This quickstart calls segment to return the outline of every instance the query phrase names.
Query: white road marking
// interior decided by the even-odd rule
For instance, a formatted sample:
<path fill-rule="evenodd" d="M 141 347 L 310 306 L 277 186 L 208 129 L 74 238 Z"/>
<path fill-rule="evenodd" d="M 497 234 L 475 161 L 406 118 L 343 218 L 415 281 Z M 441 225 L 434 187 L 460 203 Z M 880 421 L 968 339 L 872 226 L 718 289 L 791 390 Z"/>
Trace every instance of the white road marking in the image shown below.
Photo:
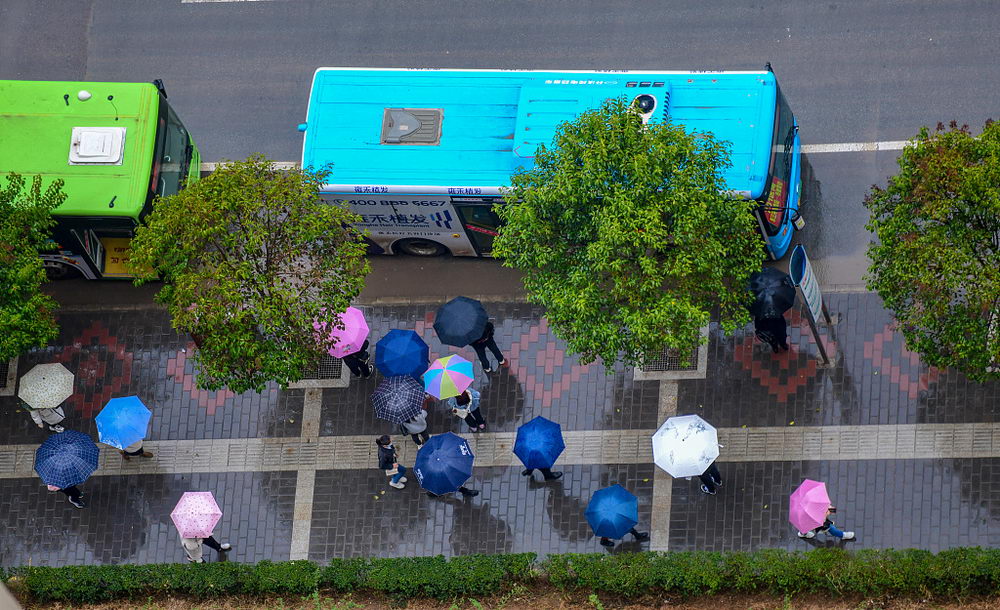
<path fill-rule="evenodd" d="M 273 1 L 271 0 L 181 0 L 181 3 L 223 3 L 246 2 Z"/>
<path fill-rule="evenodd" d="M 801 152 L 807 154 L 849 152 L 873 152 L 902 150 L 909 141 L 901 141 L 863 142 L 857 142 L 822 144 L 806 144 L 801 146 Z M 298 162 L 275 162 L 275 166 L 281 169 L 288 169 L 300 167 Z M 206 162 L 201 164 L 201 172 L 213 172 L 220 163 Z M 263 1 L 261 0 L 182 0 L 182 2 L 228 2 L 251 1 Z"/>

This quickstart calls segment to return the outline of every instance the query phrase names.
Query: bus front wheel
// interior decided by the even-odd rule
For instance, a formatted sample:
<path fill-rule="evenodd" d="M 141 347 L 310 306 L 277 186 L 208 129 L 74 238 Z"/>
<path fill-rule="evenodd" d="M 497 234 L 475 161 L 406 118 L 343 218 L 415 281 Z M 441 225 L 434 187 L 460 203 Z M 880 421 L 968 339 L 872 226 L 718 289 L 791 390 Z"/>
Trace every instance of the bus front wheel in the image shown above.
<path fill-rule="evenodd" d="M 447 248 L 441 244 L 435 241 L 419 239 L 408 239 L 397 243 L 395 246 L 398 251 L 413 256 L 431 257 L 432 256 L 441 256 L 447 253 Z"/>
<path fill-rule="evenodd" d="M 45 261 L 44 266 L 47 278 L 50 280 L 61 280 L 74 278 L 80 276 L 81 274 L 78 269 L 55 261 Z"/>

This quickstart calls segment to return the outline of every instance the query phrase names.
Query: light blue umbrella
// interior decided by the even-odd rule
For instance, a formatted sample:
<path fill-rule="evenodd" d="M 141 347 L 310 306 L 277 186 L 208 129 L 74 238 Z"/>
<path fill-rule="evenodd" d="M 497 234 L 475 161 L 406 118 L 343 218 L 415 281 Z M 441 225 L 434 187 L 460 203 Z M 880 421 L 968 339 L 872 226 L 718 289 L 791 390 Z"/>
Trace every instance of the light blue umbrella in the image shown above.
<path fill-rule="evenodd" d="M 52 435 L 37 448 L 35 456 L 35 470 L 45 484 L 63 489 L 83 483 L 98 466 L 99 450 L 91 438 L 84 433 L 72 430 L 67 430 L 62 433 Z"/>
<path fill-rule="evenodd" d="M 609 487 L 601 489 L 595 492 L 585 512 L 585 516 L 596 536 L 620 539 L 638 523 L 638 501 L 636 497 L 620 485 L 616 484 Z"/>
<path fill-rule="evenodd" d="M 99 435 L 99 441 L 116 448 L 122 449 L 145 438 L 151 412 L 136 395 L 112 399 L 108 402 L 95 419 Z"/>
<path fill-rule="evenodd" d="M 565 447 L 560 425 L 542 416 L 538 416 L 518 428 L 513 451 L 527 469 L 551 468 Z"/>

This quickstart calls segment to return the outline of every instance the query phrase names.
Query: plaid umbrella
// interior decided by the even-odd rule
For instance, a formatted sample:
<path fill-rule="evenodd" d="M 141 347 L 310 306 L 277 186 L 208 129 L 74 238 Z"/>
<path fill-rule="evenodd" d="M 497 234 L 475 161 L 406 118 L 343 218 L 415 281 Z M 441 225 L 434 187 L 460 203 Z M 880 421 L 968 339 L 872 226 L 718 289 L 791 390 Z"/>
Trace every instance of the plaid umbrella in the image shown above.
<path fill-rule="evenodd" d="M 376 417 L 398 424 L 408 420 L 420 413 L 425 396 L 423 386 L 410 376 L 393 376 L 385 379 L 378 385 L 371 397 Z"/>
<path fill-rule="evenodd" d="M 424 374 L 424 383 L 426 392 L 440 399 L 444 399 L 457 396 L 466 390 L 473 381 L 473 368 L 472 363 L 457 355 L 451 355 L 446 357 L 435 360 Z"/>
<path fill-rule="evenodd" d="M 61 364 L 57 363 L 35 365 L 28 373 L 21 377 L 18 395 L 29 407 L 36 409 L 48 409 L 55 408 L 72 395 L 74 375 Z"/>
<path fill-rule="evenodd" d="M 62 433 L 52 435 L 37 448 L 35 455 L 35 470 L 45 484 L 64 489 L 84 482 L 98 467 L 99 449 L 90 437 L 84 433 L 72 430 L 67 430 Z"/>
<path fill-rule="evenodd" d="M 438 308 L 433 326 L 435 331 L 442 343 L 458 347 L 466 346 L 482 337 L 488 320 L 488 315 L 480 302 L 470 298 L 462 296 L 455 298 Z"/>
<path fill-rule="evenodd" d="M 188 491 L 184 493 L 170 515 L 181 536 L 185 538 L 206 538 L 212 535 L 212 531 L 223 514 L 212 493 L 207 491 L 199 492 Z"/>

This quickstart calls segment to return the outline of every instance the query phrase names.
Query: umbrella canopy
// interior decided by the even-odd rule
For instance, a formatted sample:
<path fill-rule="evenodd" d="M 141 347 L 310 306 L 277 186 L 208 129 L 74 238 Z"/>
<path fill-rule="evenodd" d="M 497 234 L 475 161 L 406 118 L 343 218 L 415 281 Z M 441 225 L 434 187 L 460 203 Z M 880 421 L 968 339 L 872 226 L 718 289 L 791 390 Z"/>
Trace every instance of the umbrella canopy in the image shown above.
<path fill-rule="evenodd" d="M 376 366 L 381 373 L 387 377 L 403 375 L 418 377 L 428 369 L 429 348 L 416 332 L 408 330 L 393 329 L 376 344 Z"/>
<path fill-rule="evenodd" d="M 424 374 L 424 385 L 426 392 L 440 399 L 457 396 L 466 390 L 471 384 L 473 380 L 473 366 L 471 362 L 457 355 L 451 355 L 446 357 L 435 360 Z"/>
<path fill-rule="evenodd" d="M 18 395 L 29 407 L 36 409 L 48 409 L 55 408 L 72 395 L 74 375 L 61 364 L 57 363 L 36 365 L 20 379 Z"/>
<path fill-rule="evenodd" d="M 212 493 L 207 491 L 189 491 L 184 493 L 170 515 L 181 536 L 185 538 L 206 538 L 212 535 L 212 531 L 223 514 Z"/>
<path fill-rule="evenodd" d="M 719 455 L 719 447 L 716 429 L 697 415 L 686 415 L 668 418 L 652 437 L 654 463 L 674 477 L 700 476 Z"/>
<path fill-rule="evenodd" d="M 513 452 L 519 458 L 526 468 L 551 468 L 565 447 L 560 425 L 542 416 L 538 416 L 518 428 Z"/>
<path fill-rule="evenodd" d="M 454 492 L 472 476 L 474 456 L 466 440 L 450 432 L 430 437 L 418 450 L 413 469 L 421 488 L 438 495 Z"/>
<path fill-rule="evenodd" d="M 368 325 L 361 310 L 354 307 L 348 307 L 346 311 L 335 316 L 341 324 L 331 323 L 326 324 L 316 321 L 313 325 L 315 330 L 321 333 L 328 331 L 328 338 L 335 343 L 328 351 L 331 356 L 341 358 L 360 351 L 370 332 Z"/>
<path fill-rule="evenodd" d="M 434 329 L 442 343 L 458 347 L 463 347 L 481 338 L 484 332 L 488 318 L 487 313 L 479 301 L 467 297 L 461 296 L 455 298 L 438 308 L 435 316 Z"/>
<path fill-rule="evenodd" d="M 67 430 L 62 433 L 52 435 L 36 449 L 34 469 L 45 484 L 61 488 L 66 488 L 83 483 L 98 467 L 99 449 L 90 437 L 82 432 Z"/>
<path fill-rule="evenodd" d="M 98 429 L 99 441 L 116 448 L 122 449 L 144 438 L 151 415 L 151 412 L 136 395 L 130 397 L 114 398 L 108 402 L 95 419 Z"/>
<path fill-rule="evenodd" d="M 805 479 L 801 485 L 791 494 L 789 504 L 789 520 L 799 531 L 804 533 L 822 525 L 825 521 L 827 511 L 831 505 L 831 501 L 827 492 L 825 483 L 809 479 Z"/>
<path fill-rule="evenodd" d="M 587 520 L 596 536 L 620 539 L 632 528 L 638 523 L 638 501 L 636 496 L 617 484 L 595 492 L 585 512 Z"/>
<path fill-rule="evenodd" d="M 756 298 L 750 307 L 751 314 L 759 318 L 775 318 L 780 317 L 794 305 L 796 296 L 796 289 L 789 275 L 777 269 L 768 267 L 759 272 L 753 273 L 750 277 L 749 289 Z"/>
<path fill-rule="evenodd" d="M 398 424 L 408 420 L 420 413 L 425 396 L 423 386 L 410 376 L 395 376 L 384 379 L 377 387 L 371 397 L 376 417 Z"/>

